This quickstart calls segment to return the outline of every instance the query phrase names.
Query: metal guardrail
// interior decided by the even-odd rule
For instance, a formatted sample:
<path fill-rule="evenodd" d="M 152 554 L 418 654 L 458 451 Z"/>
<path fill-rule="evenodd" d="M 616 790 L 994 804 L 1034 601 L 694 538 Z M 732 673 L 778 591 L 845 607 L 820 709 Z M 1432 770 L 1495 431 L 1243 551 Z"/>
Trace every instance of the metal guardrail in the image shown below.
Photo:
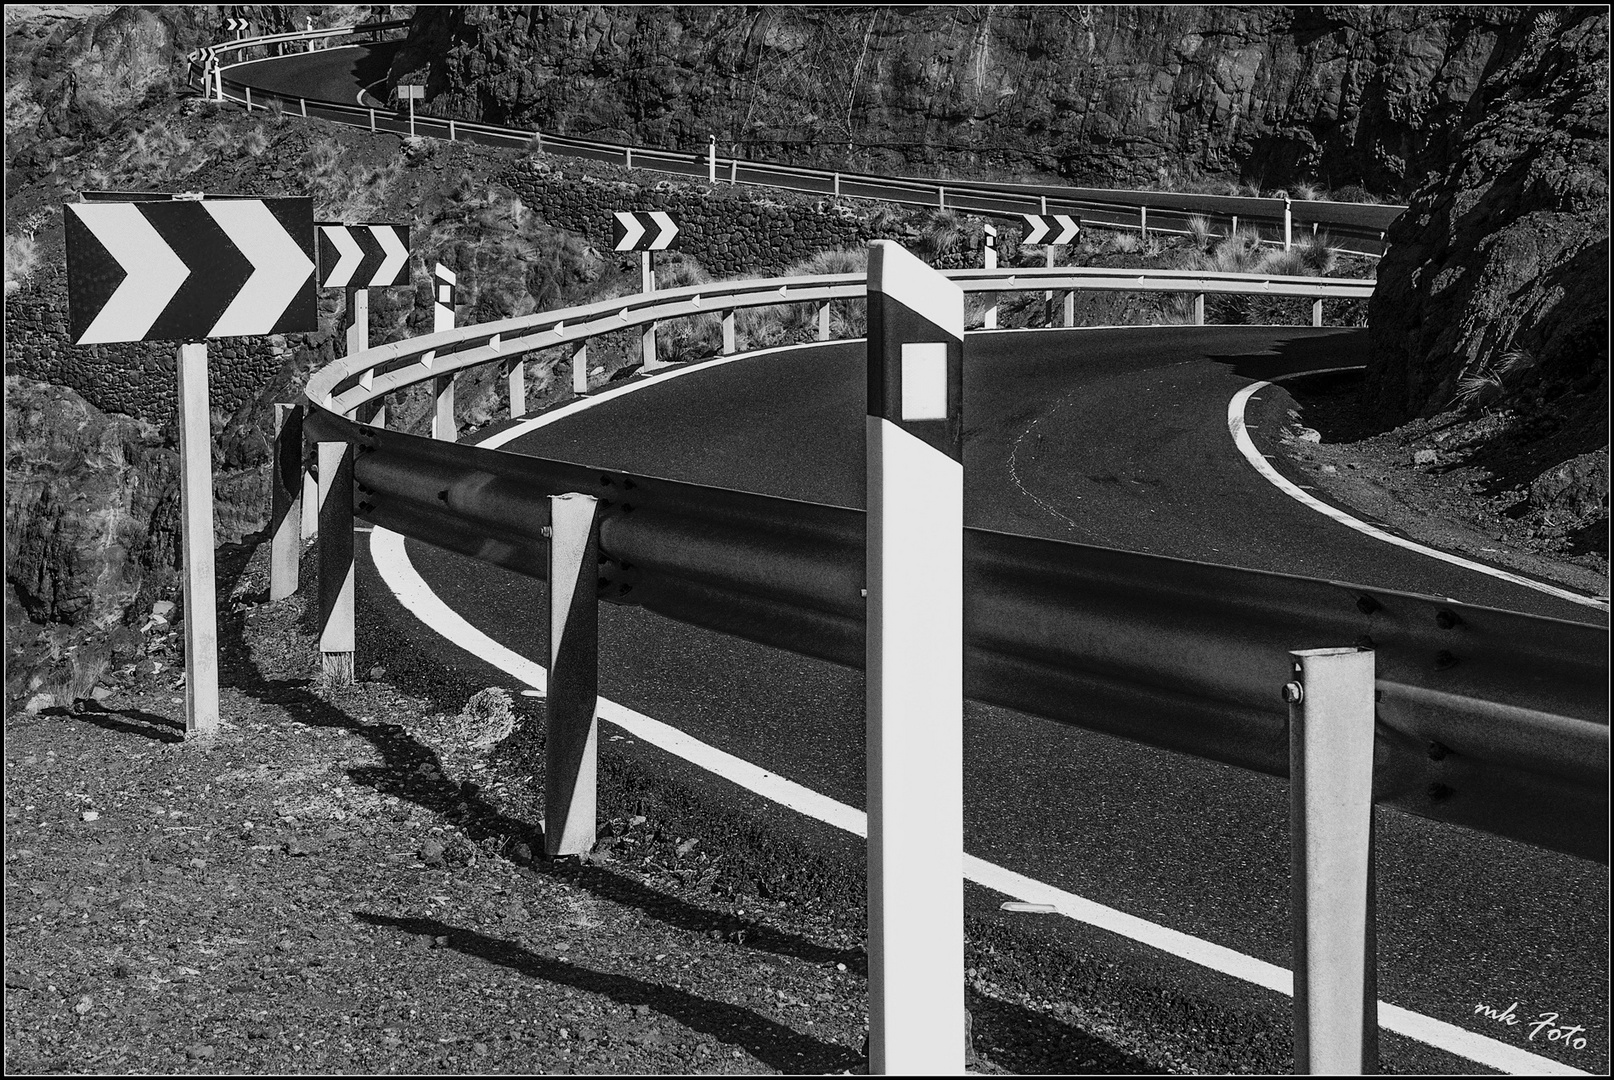
<path fill-rule="evenodd" d="M 1288 775 L 1287 717 L 1280 695 L 1289 649 L 1361 641 L 1378 653 L 1380 704 L 1375 797 L 1408 812 L 1599 860 L 1608 857 L 1607 629 L 1353 585 L 1243 570 L 970 529 L 965 542 L 968 587 L 966 690 L 972 698 L 1275 775 Z M 576 491 L 601 499 L 604 599 L 853 667 L 863 663 L 863 512 L 502 453 L 355 424 L 342 416 L 389 392 L 473 366 L 664 319 L 753 306 L 859 299 L 867 286 L 859 274 L 716 283 L 461 328 L 372 348 L 329 365 L 310 380 L 306 437 L 356 445 L 357 513 L 379 526 L 535 577 L 547 572 L 548 495 Z M 968 291 L 1116 288 L 1363 297 L 1374 288 L 1370 282 L 1078 269 L 959 270 L 946 275 Z"/>
<path fill-rule="evenodd" d="M 1010 217 L 1026 214 L 1080 214 L 1088 225 L 1179 234 L 1188 233 L 1187 218 L 1199 216 L 1247 223 L 1282 234 L 1287 214 L 1291 224 L 1323 231 L 1337 249 L 1381 255 L 1388 225 L 1405 207 L 1397 205 L 1336 203 L 1256 197 L 1207 195 L 888 177 L 745 160 L 734 156 L 712 160 L 707 154 L 641 147 L 415 114 L 412 129 L 516 145 L 538 140 L 545 150 L 682 175 L 706 175 L 710 166 L 733 182 L 820 194 L 935 206 Z M 316 116 L 354 124 L 361 115 L 371 130 L 390 129 L 391 123 L 404 124 L 386 111 L 260 91 L 220 78 L 220 91 L 251 108 L 273 101 L 294 105 L 304 117 L 313 104 Z M 218 53 L 407 27 L 406 20 L 238 39 L 211 46 Z M 193 61 L 191 74 L 201 70 Z"/>

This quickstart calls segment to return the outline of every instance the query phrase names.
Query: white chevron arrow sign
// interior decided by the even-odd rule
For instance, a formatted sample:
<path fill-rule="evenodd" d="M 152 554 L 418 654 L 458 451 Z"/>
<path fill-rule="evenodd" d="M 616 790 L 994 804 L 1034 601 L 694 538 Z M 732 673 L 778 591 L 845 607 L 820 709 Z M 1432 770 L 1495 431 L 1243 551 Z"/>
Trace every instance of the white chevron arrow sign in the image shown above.
<path fill-rule="evenodd" d="M 189 200 L 164 202 L 76 203 L 65 206 L 69 314 L 74 344 L 169 340 L 197 340 L 216 337 L 305 332 L 317 330 L 314 282 L 312 199 L 304 198 Z"/>
<path fill-rule="evenodd" d="M 407 226 L 386 224 L 346 225 L 320 222 L 318 251 L 321 287 L 342 288 L 386 287 L 410 284 L 409 269 L 409 231 Z"/>
<path fill-rule="evenodd" d="M 1042 244 L 1061 245 L 1073 243 L 1080 232 L 1080 218 L 1072 215 L 1039 215 L 1027 214 L 1023 216 L 1026 223 L 1026 232 L 1021 242 L 1025 244 Z"/>
<path fill-rule="evenodd" d="M 669 249 L 680 232 L 679 227 L 665 211 L 639 212 L 616 211 L 614 215 L 614 250 L 619 251 L 649 250 L 653 251 Z"/>

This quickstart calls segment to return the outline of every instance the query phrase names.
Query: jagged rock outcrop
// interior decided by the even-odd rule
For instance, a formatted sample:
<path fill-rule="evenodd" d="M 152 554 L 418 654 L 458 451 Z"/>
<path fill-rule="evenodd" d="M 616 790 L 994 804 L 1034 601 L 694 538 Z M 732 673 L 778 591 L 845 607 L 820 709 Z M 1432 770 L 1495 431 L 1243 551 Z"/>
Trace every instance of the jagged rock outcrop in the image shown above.
<path fill-rule="evenodd" d="M 122 620 L 144 591 L 155 597 L 171 589 L 178 564 L 179 493 L 177 455 L 154 424 L 131 417 L 105 414 L 70 389 L 8 376 L 5 381 L 6 464 L 5 468 L 6 576 L 32 621 L 108 627 Z"/>
<path fill-rule="evenodd" d="M 923 163 L 957 170 L 1057 174 L 1069 182 L 1148 186 L 1182 173 L 1250 180 L 1272 188 L 1307 178 L 1337 188 L 1356 183 L 1390 196 L 1409 189 L 1448 154 L 1448 141 L 1501 36 L 1523 17 L 1521 9 L 1488 7 L 1356 6 L 1346 7 L 922 6 L 920 7 L 422 6 L 392 69 L 393 78 L 427 83 L 429 113 L 702 151 L 709 135 L 772 159 L 799 157 L 881 171 Z"/>
<path fill-rule="evenodd" d="M 1498 393 L 1529 388 L 1531 395 L 1568 406 L 1570 396 L 1607 394 L 1609 255 L 1609 15 L 1605 8 L 1542 8 L 1506 38 L 1499 56 L 1466 110 L 1449 169 L 1418 189 L 1393 227 L 1370 310 L 1372 349 L 1369 380 L 1375 405 L 1392 421 L 1436 413 L 1450 406 L 1463 378 L 1496 378 Z"/>

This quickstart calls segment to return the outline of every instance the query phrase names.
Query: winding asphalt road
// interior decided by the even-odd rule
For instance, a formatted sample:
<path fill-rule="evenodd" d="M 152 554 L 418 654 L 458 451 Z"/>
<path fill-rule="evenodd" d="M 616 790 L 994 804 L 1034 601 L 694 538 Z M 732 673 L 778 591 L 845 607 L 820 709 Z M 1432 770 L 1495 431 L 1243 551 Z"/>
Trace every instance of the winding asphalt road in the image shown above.
<path fill-rule="evenodd" d="M 1460 601 L 1606 625 L 1606 613 L 1394 547 L 1349 530 L 1281 494 L 1237 454 L 1227 429 L 1227 401 L 1253 380 L 1360 363 L 1361 331 L 1300 328 L 1177 327 L 971 334 L 966 351 L 966 523 L 995 529 L 1450 597 Z M 1123 911 L 1287 968 L 1291 961 L 1288 919 L 1288 788 L 1285 782 L 972 703 L 966 708 L 967 848 L 971 854 Z M 1607 867 L 1403 815 L 1378 813 L 1380 999 L 1586 1070 L 1607 1070 Z M 864 345 L 851 342 L 743 359 L 662 382 L 534 430 L 505 449 L 813 501 L 862 505 Z M 853 807 L 864 802 L 862 674 L 670 622 L 636 609 L 602 609 L 602 694 Z M 493 638 L 528 656 L 548 655 L 535 619 L 542 586 L 410 541 L 409 558 L 442 599 Z M 1202 993 L 1268 1015 L 1287 1016 L 1288 1000 L 1100 932 L 1069 928 L 1086 949 L 1125 965 L 1145 985 L 1197 985 Z M 1521 1017 L 1550 1011 L 1585 1029 L 1582 1049 L 1549 1044 L 1474 1013 L 1514 1002 Z M 1387 1036 L 1384 1061 L 1397 1070 L 1425 1072 L 1476 1067 L 1414 1041 Z M 1284 394 L 1271 387 L 1251 406 L 1250 424 L 1273 431 L 1283 422 Z M 709 781 L 712 799 L 737 799 L 724 781 Z M 814 822 L 785 825 L 810 835 Z"/>

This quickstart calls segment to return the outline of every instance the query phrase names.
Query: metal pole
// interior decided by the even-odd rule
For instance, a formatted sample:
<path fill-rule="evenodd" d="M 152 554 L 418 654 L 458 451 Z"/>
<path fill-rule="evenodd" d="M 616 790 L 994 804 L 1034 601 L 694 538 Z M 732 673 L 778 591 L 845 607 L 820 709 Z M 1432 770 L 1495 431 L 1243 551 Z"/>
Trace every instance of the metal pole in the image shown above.
<path fill-rule="evenodd" d="M 1290 707 L 1290 749 L 1295 1048 L 1295 1071 L 1300 1074 L 1358 1075 L 1378 1071 L 1372 781 L 1374 740 L 1375 658 L 1372 650 L 1334 648 L 1290 652 L 1293 681 L 1284 688 Z"/>
<path fill-rule="evenodd" d="M 962 452 L 960 414 L 962 389 L 963 291 L 891 241 L 871 243 L 868 276 L 867 553 L 867 653 L 866 657 L 870 1073 L 924 1075 L 964 1073 L 962 718 Z"/>
<path fill-rule="evenodd" d="M 348 443 L 323 441 L 318 444 L 320 541 L 319 552 L 320 645 L 323 676 L 329 685 L 351 685 L 354 680 L 355 619 L 354 610 L 353 455 Z"/>
<path fill-rule="evenodd" d="M 186 707 L 186 738 L 214 734 L 219 723 L 217 633 L 214 573 L 214 540 L 210 414 L 206 342 L 192 342 L 179 346 L 177 400 L 180 443 L 182 540 L 185 580 L 183 597 L 185 633 Z"/>
<path fill-rule="evenodd" d="M 271 567 L 269 600 L 279 600 L 294 594 L 298 585 L 301 538 L 299 532 L 301 513 L 302 410 L 300 405 L 276 403 L 275 408 L 276 431 L 271 478 Z"/>
<path fill-rule="evenodd" d="M 549 563 L 550 661 L 546 691 L 545 798 L 545 849 L 550 856 L 585 854 L 593 845 L 596 837 L 598 646 L 597 616 L 598 564 L 597 500 L 591 496 L 574 493 L 550 497 L 551 518 Z"/>
<path fill-rule="evenodd" d="M 411 138 L 415 136 L 415 124 L 414 99 L 412 96 L 408 98 L 409 102 L 409 112 L 410 134 Z"/>

